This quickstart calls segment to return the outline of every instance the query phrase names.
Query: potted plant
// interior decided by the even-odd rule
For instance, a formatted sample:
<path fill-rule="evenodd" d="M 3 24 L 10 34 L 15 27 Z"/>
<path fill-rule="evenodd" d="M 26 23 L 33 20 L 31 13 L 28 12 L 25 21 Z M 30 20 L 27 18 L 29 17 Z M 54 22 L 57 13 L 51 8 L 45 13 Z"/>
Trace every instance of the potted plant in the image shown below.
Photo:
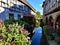
<path fill-rule="evenodd" d="M 58 28 L 56 36 L 55 35 L 55 40 L 56 40 L 58 45 L 60 45 L 60 26 L 59 24 L 59 28 Z"/>
<path fill-rule="evenodd" d="M 27 35 L 28 33 L 29 35 L 28 30 L 27 32 L 24 28 L 24 25 L 20 26 L 20 24 L 19 26 L 18 23 L 14 24 L 10 25 L 12 24 L 8 25 L 7 29 L 5 25 L 1 28 L 0 29 L 1 29 L 0 36 L 0 44 L 3 45 L 30 45 L 31 43 L 30 39 L 29 41 L 28 39 L 29 39 Z"/>

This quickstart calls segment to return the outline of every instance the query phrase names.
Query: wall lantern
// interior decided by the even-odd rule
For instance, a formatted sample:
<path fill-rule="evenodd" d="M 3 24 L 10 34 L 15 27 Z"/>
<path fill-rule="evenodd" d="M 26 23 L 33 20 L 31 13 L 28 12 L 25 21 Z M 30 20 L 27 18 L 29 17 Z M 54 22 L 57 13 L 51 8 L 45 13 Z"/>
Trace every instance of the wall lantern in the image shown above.
<path fill-rule="evenodd" d="M 3 13 L 1 12 L 5 11 L 5 9 L 1 7 L 0 8 L 0 13 Z"/>
<path fill-rule="evenodd" d="M 23 18 L 23 15 L 21 15 L 21 18 Z"/>

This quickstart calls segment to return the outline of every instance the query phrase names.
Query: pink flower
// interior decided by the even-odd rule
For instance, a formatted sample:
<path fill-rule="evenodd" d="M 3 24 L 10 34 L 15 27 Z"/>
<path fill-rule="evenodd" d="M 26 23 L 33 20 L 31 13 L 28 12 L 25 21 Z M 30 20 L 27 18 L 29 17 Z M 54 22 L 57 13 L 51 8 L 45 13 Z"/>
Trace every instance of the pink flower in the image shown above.
<path fill-rule="evenodd" d="M 28 39 L 26 38 L 27 43 L 28 41 Z"/>
<path fill-rule="evenodd" d="M 20 32 L 21 30 L 21 34 L 22 33 L 27 31 L 23 28 L 21 28 Z"/>
<path fill-rule="evenodd" d="M 4 26 L 4 22 L 1 18 L 0 20 L 0 27 L 3 27 Z"/>
<path fill-rule="evenodd" d="M 30 40 L 30 37 L 27 37 L 28 40 Z"/>
<path fill-rule="evenodd" d="M 29 39 L 30 41 L 30 37 L 26 37 L 26 38 L 27 43 Z"/>
<path fill-rule="evenodd" d="M 3 39 L 3 37 L 4 36 L 0 35 L 0 39 Z"/>
<path fill-rule="evenodd" d="M 23 32 L 27 31 L 23 28 L 22 31 Z"/>

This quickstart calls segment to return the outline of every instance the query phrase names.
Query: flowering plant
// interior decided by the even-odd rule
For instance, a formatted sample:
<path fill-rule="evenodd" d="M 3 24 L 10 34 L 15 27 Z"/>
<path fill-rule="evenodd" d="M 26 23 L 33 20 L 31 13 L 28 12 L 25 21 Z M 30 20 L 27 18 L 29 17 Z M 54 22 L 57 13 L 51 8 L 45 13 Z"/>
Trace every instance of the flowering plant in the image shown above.
<path fill-rule="evenodd" d="M 3 45 L 13 45 L 11 44 L 16 45 L 30 45 L 31 43 L 30 37 L 26 36 L 29 34 L 28 31 L 27 32 L 24 28 L 24 25 L 20 26 L 20 24 L 19 26 L 17 22 L 16 24 L 11 24 L 13 25 L 9 24 L 7 28 L 5 25 L 1 28 L 0 29 L 0 44 Z"/>

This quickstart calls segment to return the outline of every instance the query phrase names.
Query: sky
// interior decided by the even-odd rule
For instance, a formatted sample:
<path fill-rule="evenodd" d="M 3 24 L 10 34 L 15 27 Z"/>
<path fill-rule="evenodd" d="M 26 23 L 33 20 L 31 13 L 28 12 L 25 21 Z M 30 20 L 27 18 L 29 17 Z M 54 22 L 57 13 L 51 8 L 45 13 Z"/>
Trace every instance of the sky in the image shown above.
<path fill-rule="evenodd" d="M 35 11 L 40 11 L 41 13 L 42 16 L 43 14 L 43 10 L 42 5 L 44 0 L 26 0 L 37 10 Z"/>

